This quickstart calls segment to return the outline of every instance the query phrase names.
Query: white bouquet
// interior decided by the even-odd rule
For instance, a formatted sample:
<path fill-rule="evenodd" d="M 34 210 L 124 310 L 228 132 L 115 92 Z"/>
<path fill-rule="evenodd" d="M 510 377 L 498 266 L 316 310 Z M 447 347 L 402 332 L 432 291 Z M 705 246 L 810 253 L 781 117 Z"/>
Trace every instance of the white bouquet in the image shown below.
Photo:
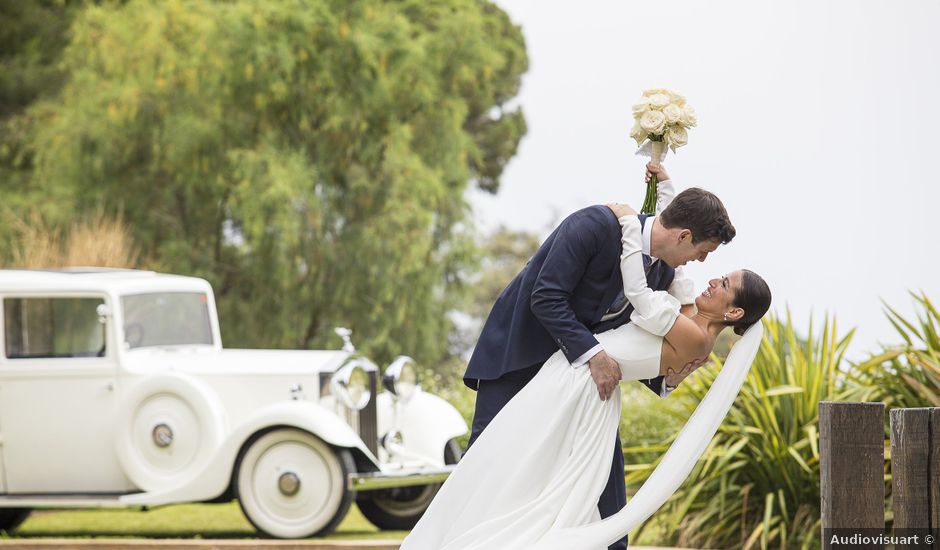
<path fill-rule="evenodd" d="M 687 129 L 696 126 L 697 120 L 694 109 L 688 104 L 683 96 L 666 89 L 650 89 L 644 91 L 640 101 L 632 107 L 635 123 L 629 135 L 636 140 L 641 152 L 649 155 L 654 165 L 658 165 L 661 161 L 667 145 L 675 152 L 677 148 L 686 144 L 688 139 Z M 646 198 L 642 209 L 643 213 L 655 213 L 657 180 L 654 174 L 648 186 Z"/>

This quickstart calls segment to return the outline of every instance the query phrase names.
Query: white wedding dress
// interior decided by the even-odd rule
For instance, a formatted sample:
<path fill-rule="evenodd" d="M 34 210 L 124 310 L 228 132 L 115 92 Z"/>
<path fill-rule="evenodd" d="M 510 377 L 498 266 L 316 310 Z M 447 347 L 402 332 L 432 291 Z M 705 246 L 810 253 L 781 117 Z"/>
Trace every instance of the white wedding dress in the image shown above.
<path fill-rule="evenodd" d="M 414 529 L 401 545 L 401 550 L 603 550 L 651 516 L 681 485 L 717 430 L 739 390 L 761 342 L 762 328 L 758 322 L 736 343 L 711 388 L 650 477 L 621 511 L 601 522 L 596 504 L 608 480 L 621 410 L 620 391 L 602 402 L 587 366 L 573 367 L 560 351 L 549 358 L 535 377 L 498 413 L 461 460 Z M 664 292 L 654 292 L 646 286 L 641 255 L 639 222 L 634 220 L 624 224 L 622 267 L 626 295 L 636 307 L 629 324 L 595 335 L 609 356 L 619 363 L 623 381 L 658 377 L 663 337 L 678 315 L 679 301 Z"/>
<path fill-rule="evenodd" d="M 521 549 L 544 550 L 603 550 L 651 516 L 682 484 L 716 432 L 739 391 L 762 339 L 762 325 L 756 322 L 734 346 L 716 380 L 656 469 L 622 510 L 601 522 L 596 503 L 607 482 L 621 405 L 618 391 L 606 403 L 600 400 L 588 368 L 572 368 L 561 353 L 552 356 L 533 379 L 502 409 L 465 455 L 414 529 L 401 545 L 401 550 L 502 550 Z M 626 381 L 657 376 L 661 339 L 629 324 L 598 335 L 608 352 L 615 346 L 630 357 L 617 356 Z"/>

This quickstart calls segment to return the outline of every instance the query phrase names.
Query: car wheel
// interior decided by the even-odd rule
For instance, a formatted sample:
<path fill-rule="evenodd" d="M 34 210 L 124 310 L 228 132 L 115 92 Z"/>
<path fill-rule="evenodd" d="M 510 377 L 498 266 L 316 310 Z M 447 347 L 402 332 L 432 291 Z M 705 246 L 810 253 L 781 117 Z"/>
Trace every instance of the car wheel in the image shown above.
<path fill-rule="evenodd" d="M 347 449 L 335 449 L 311 434 L 301 430 L 284 428 L 265 433 L 252 442 L 240 457 L 236 466 L 236 494 L 245 517 L 262 533 L 273 538 L 302 538 L 329 534 L 346 515 L 353 499 L 353 493 L 347 489 L 347 475 L 355 470 L 355 461 Z"/>
<path fill-rule="evenodd" d="M 428 507 L 440 488 L 442 484 L 432 484 L 362 492 L 357 497 L 357 504 L 364 516 L 377 527 L 384 530 L 409 530 L 414 527 Z M 444 456 L 445 464 L 457 464 L 462 454 L 458 443 L 452 439 L 445 445 Z"/>
<path fill-rule="evenodd" d="M 0 531 L 8 533 L 12 533 L 26 520 L 32 509 L 24 508 L 0 508 Z"/>

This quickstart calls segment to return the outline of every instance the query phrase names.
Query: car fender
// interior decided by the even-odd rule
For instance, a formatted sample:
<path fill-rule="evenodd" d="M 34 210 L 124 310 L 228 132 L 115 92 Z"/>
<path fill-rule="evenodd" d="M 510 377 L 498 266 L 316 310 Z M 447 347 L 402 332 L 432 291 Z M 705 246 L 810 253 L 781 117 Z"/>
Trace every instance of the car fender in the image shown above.
<path fill-rule="evenodd" d="M 407 403 L 396 402 L 388 391 L 381 393 L 377 398 L 377 403 L 380 427 L 380 437 L 392 429 L 390 419 L 396 419 L 396 428 L 402 433 L 403 446 L 408 458 L 420 459 L 434 466 L 444 466 L 444 448 L 449 440 L 467 433 L 468 425 L 458 410 L 446 400 L 428 392 L 417 391 Z M 397 405 L 397 412 L 393 409 Z"/>
<path fill-rule="evenodd" d="M 130 505 L 139 504 L 151 505 L 210 500 L 217 497 L 226 490 L 231 480 L 236 461 L 243 446 L 255 434 L 275 427 L 291 427 L 308 431 L 333 446 L 359 450 L 378 467 L 376 458 L 352 428 L 331 411 L 315 403 L 304 401 L 289 401 L 270 405 L 257 411 L 233 429 L 204 469 L 183 483 L 161 490 L 124 496 L 119 499 L 121 503 Z"/>

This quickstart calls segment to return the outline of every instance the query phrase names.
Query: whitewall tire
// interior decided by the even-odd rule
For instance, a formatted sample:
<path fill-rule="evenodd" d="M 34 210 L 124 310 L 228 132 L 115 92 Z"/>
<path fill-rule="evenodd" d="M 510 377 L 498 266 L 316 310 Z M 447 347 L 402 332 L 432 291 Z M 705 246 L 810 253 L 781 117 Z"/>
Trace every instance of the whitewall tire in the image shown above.
<path fill-rule="evenodd" d="M 293 539 L 329 534 L 346 515 L 355 495 L 346 488 L 347 475 L 356 469 L 350 450 L 333 448 L 310 433 L 295 428 L 280 428 L 265 433 L 252 442 L 239 458 L 237 465 L 235 490 L 242 510 L 249 521 L 262 533 L 271 537 Z"/>

